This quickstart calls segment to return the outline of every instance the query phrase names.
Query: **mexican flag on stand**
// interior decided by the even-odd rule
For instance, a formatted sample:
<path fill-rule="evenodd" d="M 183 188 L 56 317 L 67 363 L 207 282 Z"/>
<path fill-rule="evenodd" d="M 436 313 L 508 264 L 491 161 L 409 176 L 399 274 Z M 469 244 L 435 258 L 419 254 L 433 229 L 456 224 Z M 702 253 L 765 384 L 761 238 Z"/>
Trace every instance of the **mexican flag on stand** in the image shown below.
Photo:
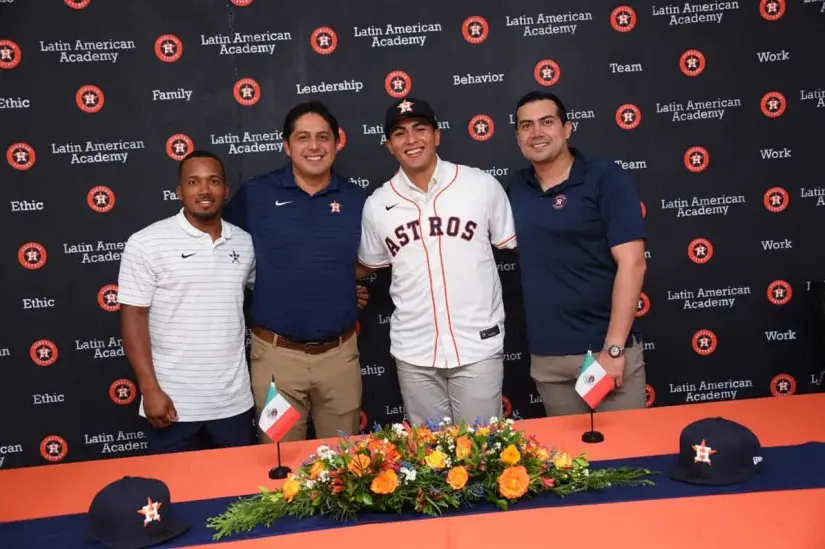
<path fill-rule="evenodd" d="M 279 441 L 300 418 L 300 414 L 279 394 L 275 385 L 275 380 L 273 374 L 267 397 L 266 402 L 259 419 L 259 425 L 262 431 L 274 442 Z"/>
<path fill-rule="evenodd" d="M 609 376 L 602 366 L 596 361 L 591 352 L 588 350 L 579 376 L 575 385 L 576 392 L 581 396 L 591 409 L 595 409 L 596 407 L 615 386 L 613 378 Z"/>

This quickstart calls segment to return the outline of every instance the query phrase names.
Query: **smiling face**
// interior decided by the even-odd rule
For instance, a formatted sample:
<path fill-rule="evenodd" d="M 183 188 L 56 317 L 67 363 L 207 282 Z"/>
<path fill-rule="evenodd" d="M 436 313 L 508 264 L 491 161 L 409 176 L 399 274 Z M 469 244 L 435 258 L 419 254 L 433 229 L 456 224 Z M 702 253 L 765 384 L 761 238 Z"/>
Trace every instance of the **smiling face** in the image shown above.
<path fill-rule="evenodd" d="M 325 119 L 317 113 L 308 113 L 299 117 L 295 122 L 293 131 L 284 145 L 285 152 L 291 158 L 294 168 L 298 175 L 310 178 L 315 178 L 329 173 L 336 156 L 337 137 Z"/>
<path fill-rule="evenodd" d="M 516 134 L 518 144 L 524 157 L 535 164 L 552 162 L 567 150 L 567 143 L 572 131 L 572 124 L 568 121 L 563 124 L 559 118 L 558 107 L 553 100 L 540 100 L 528 103 L 519 108 L 517 112 L 517 125 Z"/>
<path fill-rule="evenodd" d="M 186 160 L 182 167 L 177 191 L 182 203 L 185 213 L 201 221 L 208 222 L 218 216 L 229 193 L 229 188 L 226 184 L 221 164 L 213 158 L 201 157 L 194 157 Z"/>
<path fill-rule="evenodd" d="M 419 118 L 408 118 L 400 121 L 391 131 L 386 146 L 396 159 L 404 171 L 409 174 L 433 169 L 436 162 L 436 149 L 440 142 L 440 130 L 436 129 L 426 120 Z"/>

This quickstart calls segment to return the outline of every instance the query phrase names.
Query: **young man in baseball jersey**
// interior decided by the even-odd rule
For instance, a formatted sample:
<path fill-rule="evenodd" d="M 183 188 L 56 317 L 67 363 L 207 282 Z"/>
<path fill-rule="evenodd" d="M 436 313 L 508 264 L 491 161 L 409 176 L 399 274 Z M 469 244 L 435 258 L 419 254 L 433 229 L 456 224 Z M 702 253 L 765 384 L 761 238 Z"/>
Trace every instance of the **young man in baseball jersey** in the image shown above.
<path fill-rule="evenodd" d="M 390 294 L 396 308 L 391 319 L 391 353 L 396 360 L 401 392 L 409 419 L 416 424 L 449 416 L 455 423 L 463 419 L 471 423 L 478 417 L 486 420 L 501 413 L 503 371 L 504 311 L 500 281 L 491 245 L 501 248 L 515 248 L 516 242 L 514 223 L 508 199 L 499 181 L 479 169 L 447 162 L 435 153 L 441 136 L 433 110 L 424 100 L 409 98 L 396 101 L 386 113 L 384 128 L 388 148 L 401 166 L 394 176 L 368 198 L 363 211 L 361 244 L 359 248 L 360 276 L 374 269 L 392 266 Z"/>

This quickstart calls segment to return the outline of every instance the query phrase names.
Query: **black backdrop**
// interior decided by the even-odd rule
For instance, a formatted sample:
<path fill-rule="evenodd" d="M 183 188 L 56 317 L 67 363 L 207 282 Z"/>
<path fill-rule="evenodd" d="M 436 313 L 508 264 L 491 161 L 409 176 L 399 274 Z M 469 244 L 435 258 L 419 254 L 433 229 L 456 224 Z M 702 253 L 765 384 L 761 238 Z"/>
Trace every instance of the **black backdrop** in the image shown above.
<path fill-rule="evenodd" d="M 137 392 L 120 344 L 116 296 L 119 253 L 131 232 L 175 212 L 176 159 L 193 147 L 210 149 L 224 158 L 234 190 L 244 179 L 284 163 L 279 127 L 289 106 L 316 97 L 330 105 L 346 132 L 336 169 L 371 192 L 396 168 L 377 128 L 393 95 L 409 93 L 429 99 L 443 122 L 441 155 L 452 161 L 479 166 L 505 182 L 523 162 L 515 143 L 511 114 L 519 95 L 543 87 L 566 99 L 575 128 L 571 142 L 589 154 L 617 159 L 639 187 L 649 233 L 648 272 L 639 311 L 645 332 L 650 406 L 820 391 L 823 368 L 809 303 L 812 283 L 825 278 L 822 244 L 825 194 L 818 165 L 825 112 L 825 75 L 818 40 L 825 32 L 825 5 L 819 0 L 683 3 L 664 6 L 638 1 L 625 5 L 597 0 L 446 2 L 274 2 L 263 0 L 204 1 L 0 0 L 0 125 L 6 160 L 0 168 L 0 255 L 4 328 L 0 337 L 0 467 L 15 467 L 143 454 L 145 423 L 137 415 Z M 389 346 L 388 272 L 370 280 L 372 299 L 361 319 L 365 424 L 401 421 L 403 412 Z M 504 252 L 498 256 L 507 309 L 505 411 L 513 418 L 541 417 L 543 409 L 529 375 L 517 260 Z M 479 119 L 488 122 L 486 134 L 473 133 Z"/>

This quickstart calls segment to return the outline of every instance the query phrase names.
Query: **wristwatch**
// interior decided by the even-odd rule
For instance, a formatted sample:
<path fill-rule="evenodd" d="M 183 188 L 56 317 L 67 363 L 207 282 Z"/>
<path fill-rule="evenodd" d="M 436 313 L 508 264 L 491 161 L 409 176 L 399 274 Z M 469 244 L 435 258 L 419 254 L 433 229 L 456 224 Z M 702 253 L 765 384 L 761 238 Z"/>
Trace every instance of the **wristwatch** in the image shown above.
<path fill-rule="evenodd" d="M 624 347 L 617 345 L 606 345 L 604 348 L 608 353 L 611 358 L 617 358 L 621 357 L 624 353 Z"/>

